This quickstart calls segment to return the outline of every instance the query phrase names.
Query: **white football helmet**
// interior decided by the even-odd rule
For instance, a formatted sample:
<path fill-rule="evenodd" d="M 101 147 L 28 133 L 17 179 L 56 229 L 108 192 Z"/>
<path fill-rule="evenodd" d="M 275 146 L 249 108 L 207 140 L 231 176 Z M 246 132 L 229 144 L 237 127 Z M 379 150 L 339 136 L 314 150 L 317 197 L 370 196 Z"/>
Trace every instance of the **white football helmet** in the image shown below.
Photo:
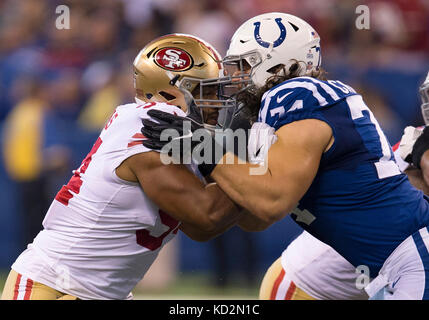
<path fill-rule="evenodd" d="M 423 118 L 426 125 L 429 125 L 429 71 L 425 80 L 419 89 L 422 101 L 421 108 Z"/>
<path fill-rule="evenodd" d="M 242 71 L 244 60 L 248 64 L 247 68 L 250 67 L 250 78 L 252 83 L 257 87 L 261 87 L 267 82 L 265 81 L 278 71 L 279 66 L 283 66 L 287 74 L 290 66 L 297 61 L 301 64 L 302 70 L 301 75 L 309 75 L 313 70 L 317 70 L 321 63 L 320 38 L 316 31 L 305 21 L 293 15 L 283 13 L 273 12 L 259 15 L 252 18 L 243 23 L 237 30 L 233 36 L 224 61 L 226 66 L 236 64 L 238 68 Z"/>

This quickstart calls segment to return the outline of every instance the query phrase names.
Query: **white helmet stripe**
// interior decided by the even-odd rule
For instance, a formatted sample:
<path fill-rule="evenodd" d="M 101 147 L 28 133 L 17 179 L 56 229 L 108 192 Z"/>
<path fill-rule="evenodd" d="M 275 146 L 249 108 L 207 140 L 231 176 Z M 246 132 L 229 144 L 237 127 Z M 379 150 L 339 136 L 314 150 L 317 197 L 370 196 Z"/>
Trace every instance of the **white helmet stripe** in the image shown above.
<path fill-rule="evenodd" d="M 306 79 L 310 81 L 312 81 L 318 84 L 323 88 L 326 93 L 330 95 L 332 99 L 336 101 L 340 99 L 339 97 L 333 89 L 323 82 L 317 79 L 309 77 L 300 77 L 300 79 Z"/>
<path fill-rule="evenodd" d="M 275 89 L 270 91 L 266 98 L 263 108 L 261 110 L 261 117 L 262 121 L 266 120 L 267 111 L 272 97 L 276 95 L 280 91 L 285 89 L 298 88 L 304 88 L 312 92 L 314 98 L 316 98 L 321 106 L 327 105 L 328 103 L 324 97 L 320 94 L 316 85 L 310 82 L 304 81 L 291 81 L 281 85 Z"/>

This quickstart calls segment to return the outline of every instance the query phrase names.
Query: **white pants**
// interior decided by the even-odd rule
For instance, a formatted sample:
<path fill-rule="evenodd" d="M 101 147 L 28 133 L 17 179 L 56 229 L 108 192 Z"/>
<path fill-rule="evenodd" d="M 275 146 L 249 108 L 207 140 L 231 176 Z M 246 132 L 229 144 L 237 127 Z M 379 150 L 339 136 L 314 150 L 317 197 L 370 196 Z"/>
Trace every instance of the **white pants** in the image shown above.
<path fill-rule="evenodd" d="M 304 231 L 286 249 L 282 255 L 282 265 L 286 275 L 297 286 L 308 294 L 317 299 L 324 300 L 365 300 L 369 297 L 364 290 L 356 285 L 357 279 L 360 273 L 355 271 L 357 269 L 331 247 Z"/>
<path fill-rule="evenodd" d="M 370 297 L 374 300 L 380 299 L 387 300 L 425 300 L 429 299 L 429 237 L 428 228 L 424 227 L 403 241 L 392 253 L 385 262 L 378 275 L 365 289 Z"/>

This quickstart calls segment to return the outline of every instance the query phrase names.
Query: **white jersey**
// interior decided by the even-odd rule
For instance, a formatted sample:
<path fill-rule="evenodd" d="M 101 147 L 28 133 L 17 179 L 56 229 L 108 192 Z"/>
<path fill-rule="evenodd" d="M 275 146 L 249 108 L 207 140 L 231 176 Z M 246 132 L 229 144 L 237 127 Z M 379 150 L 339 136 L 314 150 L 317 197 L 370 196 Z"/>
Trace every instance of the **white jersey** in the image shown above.
<path fill-rule="evenodd" d="M 58 193 L 51 205 L 43 222 L 43 229 L 11 267 L 15 271 L 59 291 L 76 296 L 81 299 L 126 299 L 131 291 L 142 278 L 156 258 L 160 249 L 177 234 L 180 222 L 163 212 L 146 195 L 139 184 L 122 180 L 116 174 L 115 169 L 126 159 L 136 154 L 151 151 L 142 145 L 143 136 L 141 130 L 143 118 L 148 118 L 147 111 L 154 108 L 184 116 L 183 111 L 176 107 L 165 103 L 151 103 L 146 105 L 130 104 L 119 106 L 106 125 L 91 150 L 78 169 L 74 171 L 71 179 Z"/>
<path fill-rule="evenodd" d="M 359 276 L 363 274 L 332 248 L 311 235 L 304 230 L 283 252 L 281 258 L 281 264 L 289 280 L 293 281 L 296 286 L 303 290 L 314 298 L 322 300 L 355 300 L 368 299 L 368 295 L 362 287 Z M 408 164 L 398 155 L 398 150 L 394 148 L 395 159 L 401 171 L 407 170 Z"/>

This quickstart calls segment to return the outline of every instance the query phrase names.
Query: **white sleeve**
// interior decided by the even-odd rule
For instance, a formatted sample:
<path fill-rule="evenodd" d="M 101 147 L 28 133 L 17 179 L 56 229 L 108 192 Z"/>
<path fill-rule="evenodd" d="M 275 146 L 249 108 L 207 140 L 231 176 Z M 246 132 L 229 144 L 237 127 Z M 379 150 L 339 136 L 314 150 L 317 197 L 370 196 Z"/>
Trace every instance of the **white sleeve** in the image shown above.
<path fill-rule="evenodd" d="M 142 143 L 145 137 L 141 132 L 141 128 L 143 127 L 142 120 L 145 119 L 149 119 L 154 120 L 146 113 L 150 110 L 154 110 L 154 109 L 162 111 L 184 117 L 186 115 L 179 107 L 175 106 L 165 103 L 157 103 L 147 108 L 143 106 L 140 110 L 139 115 L 138 128 L 136 128 L 137 133 L 130 138 L 129 147 L 125 156 L 125 159 L 135 154 L 144 152 L 153 151 L 150 149 L 146 148 Z M 152 150 L 154 151 L 159 151 L 157 150 Z"/>
<path fill-rule="evenodd" d="M 394 156 L 397 164 L 401 172 L 404 172 L 410 165 L 410 164 L 402 159 L 399 153 L 399 148 L 394 151 Z"/>
<path fill-rule="evenodd" d="M 118 107 L 116 112 L 120 115 L 112 123 L 108 129 L 103 131 L 100 136 L 104 142 L 106 155 L 105 154 L 106 161 L 104 165 L 108 167 L 108 172 L 115 172 L 116 168 L 124 161 L 130 157 L 137 154 L 153 151 L 142 144 L 145 138 L 141 131 L 143 119 L 150 119 L 150 116 L 146 113 L 150 110 L 156 109 L 162 111 L 181 116 L 186 116 L 182 110 L 175 106 L 164 103 L 155 103 L 152 105 L 147 104 L 145 105 L 131 104 Z"/>
<path fill-rule="evenodd" d="M 249 162 L 253 164 L 258 164 L 263 165 L 268 153 L 268 151 L 272 144 L 276 142 L 277 138 L 274 128 L 265 123 L 261 122 L 255 122 L 250 130 L 248 145 L 248 154 Z"/>
<path fill-rule="evenodd" d="M 410 165 L 409 163 L 404 160 L 412 153 L 414 144 L 418 138 L 423 132 L 424 126 L 418 127 L 407 126 L 404 130 L 404 132 L 399 143 L 394 146 L 398 148 L 393 148 L 395 159 L 399 167 L 402 172 L 406 170 Z"/>

